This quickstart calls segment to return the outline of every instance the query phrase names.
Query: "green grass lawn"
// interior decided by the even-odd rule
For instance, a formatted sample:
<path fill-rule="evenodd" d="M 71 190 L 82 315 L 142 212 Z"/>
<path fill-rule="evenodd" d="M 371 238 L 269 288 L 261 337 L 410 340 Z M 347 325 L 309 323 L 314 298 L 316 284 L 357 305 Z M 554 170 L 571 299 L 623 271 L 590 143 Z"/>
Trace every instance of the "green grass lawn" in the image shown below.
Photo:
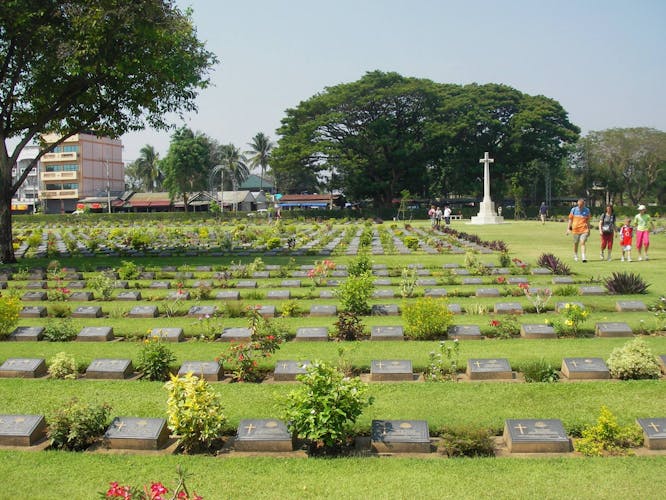
<path fill-rule="evenodd" d="M 666 487 L 666 456 L 590 459 L 575 458 L 424 459 L 395 458 L 387 459 L 350 458 L 329 460 L 250 457 L 99 455 L 87 453 L 0 451 L 8 469 L 3 486 L 14 498 L 93 498 L 112 481 L 137 484 L 158 480 L 171 484 L 178 463 L 194 474 L 189 483 L 206 498 L 524 498 L 659 498 Z M 629 424 L 639 417 L 666 417 L 666 384 L 662 381 L 613 381 L 543 384 L 507 383 L 372 383 L 369 391 L 376 401 L 355 424 L 359 434 L 369 433 L 371 419 L 427 419 L 432 435 L 445 427 L 487 427 L 500 434 L 505 418 L 559 418 L 570 433 L 596 421 L 601 406 L 606 404 L 622 424 Z M 512 256 L 534 264 L 541 253 L 553 253 L 570 265 L 576 283 L 599 283 L 613 272 L 628 270 L 639 274 L 651 285 L 646 296 L 553 297 L 550 307 L 557 301 L 582 301 L 592 313 L 583 328 L 587 338 L 486 340 L 462 342 L 460 359 L 508 357 L 514 371 L 530 360 L 543 358 L 558 369 L 563 357 L 601 357 L 605 359 L 628 339 L 603 339 L 590 336 L 596 321 L 626 321 L 636 331 L 649 330 L 654 334 L 644 337 L 655 354 L 666 354 L 666 337 L 653 313 L 614 313 L 616 299 L 642 300 L 650 306 L 666 293 L 666 235 L 653 235 L 649 262 L 599 262 L 597 234 L 588 245 L 588 263 L 571 261 L 571 238 L 564 235 L 565 223 L 510 222 L 499 226 L 472 226 L 454 221 L 453 227 L 488 240 L 506 240 Z M 93 402 L 110 402 L 113 415 L 160 417 L 165 414 L 166 392 L 160 382 L 122 381 L 0 379 L 0 413 L 51 413 L 74 397 Z M 411 359 L 417 372 L 426 368 L 429 352 L 436 348 L 438 342 L 365 342 L 353 343 L 287 343 L 262 367 L 269 371 L 278 359 L 337 361 L 341 345 L 348 347 L 345 356 L 357 370 L 367 371 L 372 359 Z M 279 416 L 281 402 L 294 384 L 219 384 L 213 386 L 221 394 L 228 420 L 228 432 L 232 434 L 241 419 Z M 50 357 L 63 350 L 85 365 L 97 357 L 137 358 L 141 343 L 126 341 L 106 343 L 0 343 L 0 361 L 10 357 Z M 190 337 L 198 335 L 197 319 L 182 317 L 147 320 L 126 318 L 123 314 L 137 303 L 100 303 L 109 317 L 92 320 L 75 320 L 75 326 L 111 325 L 118 336 L 134 336 L 154 327 L 181 326 Z M 436 271 L 446 262 L 463 263 L 463 255 L 373 255 L 372 260 L 398 269 L 417 262 Z M 188 342 L 172 346 L 178 361 L 213 359 L 228 347 L 222 343 Z M 234 258 L 138 258 L 139 265 L 228 265 Z M 124 258 L 104 258 L 93 261 L 78 258 L 60 259 L 63 265 L 87 270 L 99 265 L 117 267 Z M 328 326 L 331 330 L 334 318 L 285 318 L 283 322 L 292 335 L 299 326 Z M 526 298 L 477 299 L 473 297 L 449 297 L 463 307 L 517 301 L 525 307 L 530 305 Z M 455 324 L 478 324 L 486 335 L 492 314 L 465 314 L 455 317 Z M 366 326 L 402 324 L 401 317 L 366 317 Z M 543 314 L 524 314 L 520 323 L 540 323 L 557 315 L 551 310 Z M 304 290 L 293 290 L 304 311 L 313 303 L 337 303 L 333 300 L 306 299 Z M 246 326 L 246 318 L 221 318 L 221 326 Z M 528 277 L 533 286 L 548 286 L 552 277 Z M 143 291 L 144 304 L 163 304 L 150 298 L 165 292 Z M 287 264 L 289 257 L 263 257 L 266 264 Z M 262 283 L 260 292 L 278 287 L 281 278 Z M 457 283 L 441 285 L 448 291 L 474 289 Z M 307 256 L 295 258 L 295 264 L 313 263 L 321 257 Z M 20 325 L 45 324 L 43 319 L 24 319 Z M 480 262 L 497 262 L 497 255 L 480 255 Z M 20 265 L 47 265 L 47 260 L 27 260 Z M 348 262 L 349 256 L 333 256 L 336 263 Z M 269 303 L 260 299 L 243 299 L 243 303 Z M 402 303 L 400 298 L 373 303 Z M 490 287 L 494 277 L 485 276 L 483 281 Z M 187 306 L 215 301 L 189 301 Z"/>

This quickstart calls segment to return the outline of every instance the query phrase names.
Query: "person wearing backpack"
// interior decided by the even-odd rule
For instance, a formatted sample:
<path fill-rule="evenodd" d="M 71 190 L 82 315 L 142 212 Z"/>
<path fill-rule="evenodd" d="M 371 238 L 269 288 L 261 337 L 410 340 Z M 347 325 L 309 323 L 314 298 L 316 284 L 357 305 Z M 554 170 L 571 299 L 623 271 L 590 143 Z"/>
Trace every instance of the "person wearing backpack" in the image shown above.
<path fill-rule="evenodd" d="M 607 204 L 605 212 L 600 218 L 599 223 L 599 231 L 601 238 L 601 246 L 600 257 L 602 261 L 606 260 L 611 262 L 611 252 L 612 252 L 614 236 L 616 231 L 616 218 L 612 204 Z M 604 253 L 607 249 L 607 255 L 605 259 Z"/>

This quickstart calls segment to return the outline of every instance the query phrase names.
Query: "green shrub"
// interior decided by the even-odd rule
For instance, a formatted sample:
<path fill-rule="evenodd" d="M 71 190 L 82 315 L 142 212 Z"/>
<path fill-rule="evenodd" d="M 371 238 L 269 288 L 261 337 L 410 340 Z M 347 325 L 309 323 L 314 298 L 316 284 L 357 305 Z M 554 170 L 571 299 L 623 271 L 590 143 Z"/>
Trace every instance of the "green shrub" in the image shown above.
<path fill-rule="evenodd" d="M 418 250 L 419 246 L 419 238 L 415 236 L 409 235 L 404 238 L 403 241 L 406 247 L 413 251 L 414 251 Z"/>
<path fill-rule="evenodd" d="M 363 251 L 358 254 L 356 258 L 350 261 L 347 266 L 348 276 L 361 276 L 369 273 L 370 275 L 372 272 L 372 262 L 369 255 L 367 251 Z"/>
<path fill-rule="evenodd" d="M 334 293 L 341 303 L 342 310 L 362 315 L 370 312 L 369 300 L 372 296 L 374 289 L 373 276 L 368 272 L 365 273 L 357 276 L 351 275 L 341 283 Z"/>
<path fill-rule="evenodd" d="M 567 297 L 574 296 L 578 296 L 580 292 L 578 287 L 575 285 L 569 284 L 567 285 L 563 285 L 554 287 L 553 292 L 553 296 Z"/>
<path fill-rule="evenodd" d="M 490 457 L 494 456 L 494 441 L 491 431 L 487 429 L 464 428 L 458 429 L 444 429 L 441 433 L 441 439 L 438 450 L 449 457 Z"/>
<path fill-rule="evenodd" d="M 583 454 L 587 456 L 600 456 L 605 454 L 616 455 L 622 455 L 627 454 L 628 448 L 640 446 L 642 442 L 642 433 L 638 427 L 634 425 L 623 427 L 619 426 L 615 417 L 606 406 L 602 406 L 599 417 L 596 424 L 583 429 L 582 433 L 582 437 L 575 442 L 575 449 Z"/>
<path fill-rule="evenodd" d="M 131 280 L 138 279 L 140 272 L 138 266 L 134 262 L 128 261 L 122 261 L 122 265 L 117 270 L 120 280 Z"/>
<path fill-rule="evenodd" d="M 338 315 L 337 320 L 334 324 L 335 328 L 334 338 L 341 341 L 352 341 L 359 340 L 364 337 L 366 333 L 364 324 L 357 313 L 341 311 Z"/>
<path fill-rule="evenodd" d="M 99 272 L 92 275 L 87 281 L 87 285 L 97 296 L 103 300 L 110 300 L 115 285 L 114 280 L 102 272 Z"/>
<path fill-rule="evenodd" d="M 73 356 L 71 356 L 64 352 L 59 352 L 50 360 L 49 365 L 48 372 L 51 377 L 57 379 L 76 379 L 78 373 L 77 364 Z"/>
<path fill-rule="evenodd" d="M 300 303 L 296 300 L 291 299 L 283 303 L 282 307 L 280 308 L 281 316 L 286 317 L 297 317 L 302 315 L 303 311 L 299 304 Z"/>
<path fill-rule="evenodd" d="M 22 308 L 21 300 L 17 297 L 12 295 L 0 295 L 0 340 L 8 336 L 16 327 L 19 321 L 19 314 Z"/>
<path fill-rule="evenodd" d="M 613 350 L 607 362 L 608 367 L 612 376 L 623 380 L 634 379 L 656 379 L 660 377 L 660 367 L 648 345 L 642 338 L 635 338 L 624 345 Z"/>
<path fill-rule="evenodd" d="M 61 407 L 49 421 L 49 429 L 48 434 L 52 447 L 56 449 L 64 449 L 74 451 L 80 451 L 88 447 L 102 437 L 110 422 L 110 406 L 106 404 L 98 405 L 88 404 L 80 402 L 76 399 L 72 399 Z"/>
<path fill-rule="evenodd" d="M 272 250 L 278 248 L 280 248 L 282 244 L 280 238 L 276 237 L 271 237 L 273 238 L 269 238 L 266 242 L 266 247 L 268 250 Z"/>
<path fill-rule="evenodd" d="M 220 395 L 203 379 L 189 373 L 182 377 L 172 376 L 170 381 L 165 384 L 165 389 L 169 392 L 167 403 L 167 419 L 170 430 L 179 437 L 181 445 L 186 453 L 201 451 L 208 451 L 216 447 L 221 441 L 221 437 L 226 418 L 223 412 Z"/>
<path fill-rule="evenodd" d="M 412 268 L 403 268 L 401 274 L 400 288 L 402 297 L 407 298 L 412 297 L 415 288 L 417 283 L 416 270 Z"/>
<path fill-rule="evenodd" d="M 284 418 L 290 429 L 296 436 L 309 442 L 313 450 L 324 448 L 335 449 L 346 444 L 351 435 L 352 427 L 365 408 L 372 404 L 372 398 L 367 396 L 368 387 L 358 378 L 349 378 L 336 368 L 319 361 L 314 361 L 307 369 L 307 373 L 296 378 L 303 384 L 288 394 L 284 412 Z"/>
<path fill-rule="evenodd" d="M 640 275 L 629 272 L 613 272 L 611 276 L 605 279 L 605 285 L 608 291 L 613 294 L 623 295 L 638 294 L 647 294 L 647 289 L 650 285 L 645 282 Z"/>
<path fill-rule="evenodd" d="M 544 382 L 548 383 L 557 382 L 559 379 L 559 375 L 556 369 L 551 366 L 545 359 L 541 358 L 542 359 L 529 361 L 523 364 L 519 369 L 523 373 L 526 382 Z"/>
<path fill-rule="evenodd" d="M 440 341 L 438 351 L 431 351 L 429 354 L 429 362 L 426 371 L 426 379 L 434 381 L 456 381 L 459 364 L 460 350 L 460 342 L 456 339 L 450 342 L 444 341 Z"/>
<path fill-rule="evenodd" d="M 45 325 L 44 334 L 45 339 L 52 342 L 66 342 L 74 340 L 76 338 L 77 334 L 75 327 L 70 318 L 62 318 L 58 319 L 49 319 Z"/>
<path fill-rule="evenodd" d="M 164 381 L 168 380 L 171 373 L 170 365 L 176 361 L 176 356 L 166 343 L 157 338 L 145 340 L 138 359 L 137 368 L 142 374 L 142 378 L 154 381 Z"/>
<path fill-rule="evenodd" d="M 414 303 L 404 303 L 402 310 L 403 321 L 405 325 L 405 335 L 411 339 L 420 340 L 436 339 L 446 336 L 449 327 L 452 321 L 453 315 L 449 310 L 445 300 L 427 297 L 417 299 Z"/>

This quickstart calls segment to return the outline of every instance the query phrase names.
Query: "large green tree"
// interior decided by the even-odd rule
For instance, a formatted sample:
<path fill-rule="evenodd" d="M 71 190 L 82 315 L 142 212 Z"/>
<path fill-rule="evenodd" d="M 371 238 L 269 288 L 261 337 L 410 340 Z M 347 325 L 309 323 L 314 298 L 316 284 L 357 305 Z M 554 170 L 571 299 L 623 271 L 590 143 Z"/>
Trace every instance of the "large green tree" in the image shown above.
<path fill-rule="evenodd" d="M 236 146 L 232 144 L 228 144 L 220 147 L 219 154 L 219 164 L 227 174 L 231 182 L 234 193 L 233 210 L 237 211 L 237 196 L 238 186 L 248 178 L 249 174 L 248 162 L 244 153 Z"/>
<path fill-rule="evenodd" d="M 268 136 L 261 132 L 258 132 L 252 139 L 250 143 L 248 143 L 251 149 L 247 152 L 249 165 L 252 167 L 260 166 L 260 190 L 263 189 L 263 179 L 270 160 L 271 153 L 275 145 Z"/>
<path fill-rule="evenodd" d="M 164 175 L 160 168 L 159 154 L 152 145 L 146 145 L 141 148 L 139 158 L 127 166 L 126 171 L 126 175 L 130 180 L 131 185 L 136 189 L 149 192 L 160 191 L 164 180 Z"/>
<path fill-rule="evenodd" d="M 67 138 L 84 131 L 94 131 L 97 135 L 117 137 L 131 130 L 140 130 L 148 124 L 156 128 L 167 128 L 165 117 L 168 113 L 194 110 L 197 93 L 209 84 L 208 71 L 218 60 L 198 39 L 189 14 L 178 9 L 172 0 L 5 0 L 0 3 L 0 262 L 16 262 L 12 245 L 11 199 L 39 159 Z M 47 132 L 59 133 L 61 141 L 41 150 L 31 166 L 16 180 L 12 180 L 12 168 L 23 148 Z M 12 152 L 7 144 L 11 138 L 18 142 Z"/>

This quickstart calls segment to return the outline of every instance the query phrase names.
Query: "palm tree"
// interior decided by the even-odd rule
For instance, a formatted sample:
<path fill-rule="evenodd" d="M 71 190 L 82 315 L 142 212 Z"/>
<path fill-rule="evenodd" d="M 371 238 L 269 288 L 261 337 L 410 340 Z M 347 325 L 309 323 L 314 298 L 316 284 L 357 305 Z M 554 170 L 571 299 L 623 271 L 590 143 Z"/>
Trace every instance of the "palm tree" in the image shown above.
<path fill-rule="evenodd" d="M 220 163 L 228 174 L 231 180 L 234 193 L 234 199 L 233 203 L 234 211 L 237 211 L 237 193 L 238 185 L 246 180 L 249 174 L 249 169 L 247 165 L 247 159 L 240 149 L 232 144 L 227 144 L 229 145 L 222 146 Z"/>
<path fill-rule="evenodd" d="M 252 149 L 246 153 L 253 155 L 249 157 L 250 166 L 254 168 L 258 165 L 261 167 L 260 174 L 260 190 L 263 190 L 263 178 L 270 159 L 271 152 L 275 145 L 268 136 L 261 132 L 258 132 L 252 139 L 252 141 L 248 144 Z"/>
<path fill-rule="evenodd" d="M 145 189 L 150 192 L 159 191 L 162 187 L 164 176 L 159 168 L 159 155 L 151 145 L 146 145 L 141 148 L 139 158 L 134 163 L 136 169 L 136 173 Z"/>

